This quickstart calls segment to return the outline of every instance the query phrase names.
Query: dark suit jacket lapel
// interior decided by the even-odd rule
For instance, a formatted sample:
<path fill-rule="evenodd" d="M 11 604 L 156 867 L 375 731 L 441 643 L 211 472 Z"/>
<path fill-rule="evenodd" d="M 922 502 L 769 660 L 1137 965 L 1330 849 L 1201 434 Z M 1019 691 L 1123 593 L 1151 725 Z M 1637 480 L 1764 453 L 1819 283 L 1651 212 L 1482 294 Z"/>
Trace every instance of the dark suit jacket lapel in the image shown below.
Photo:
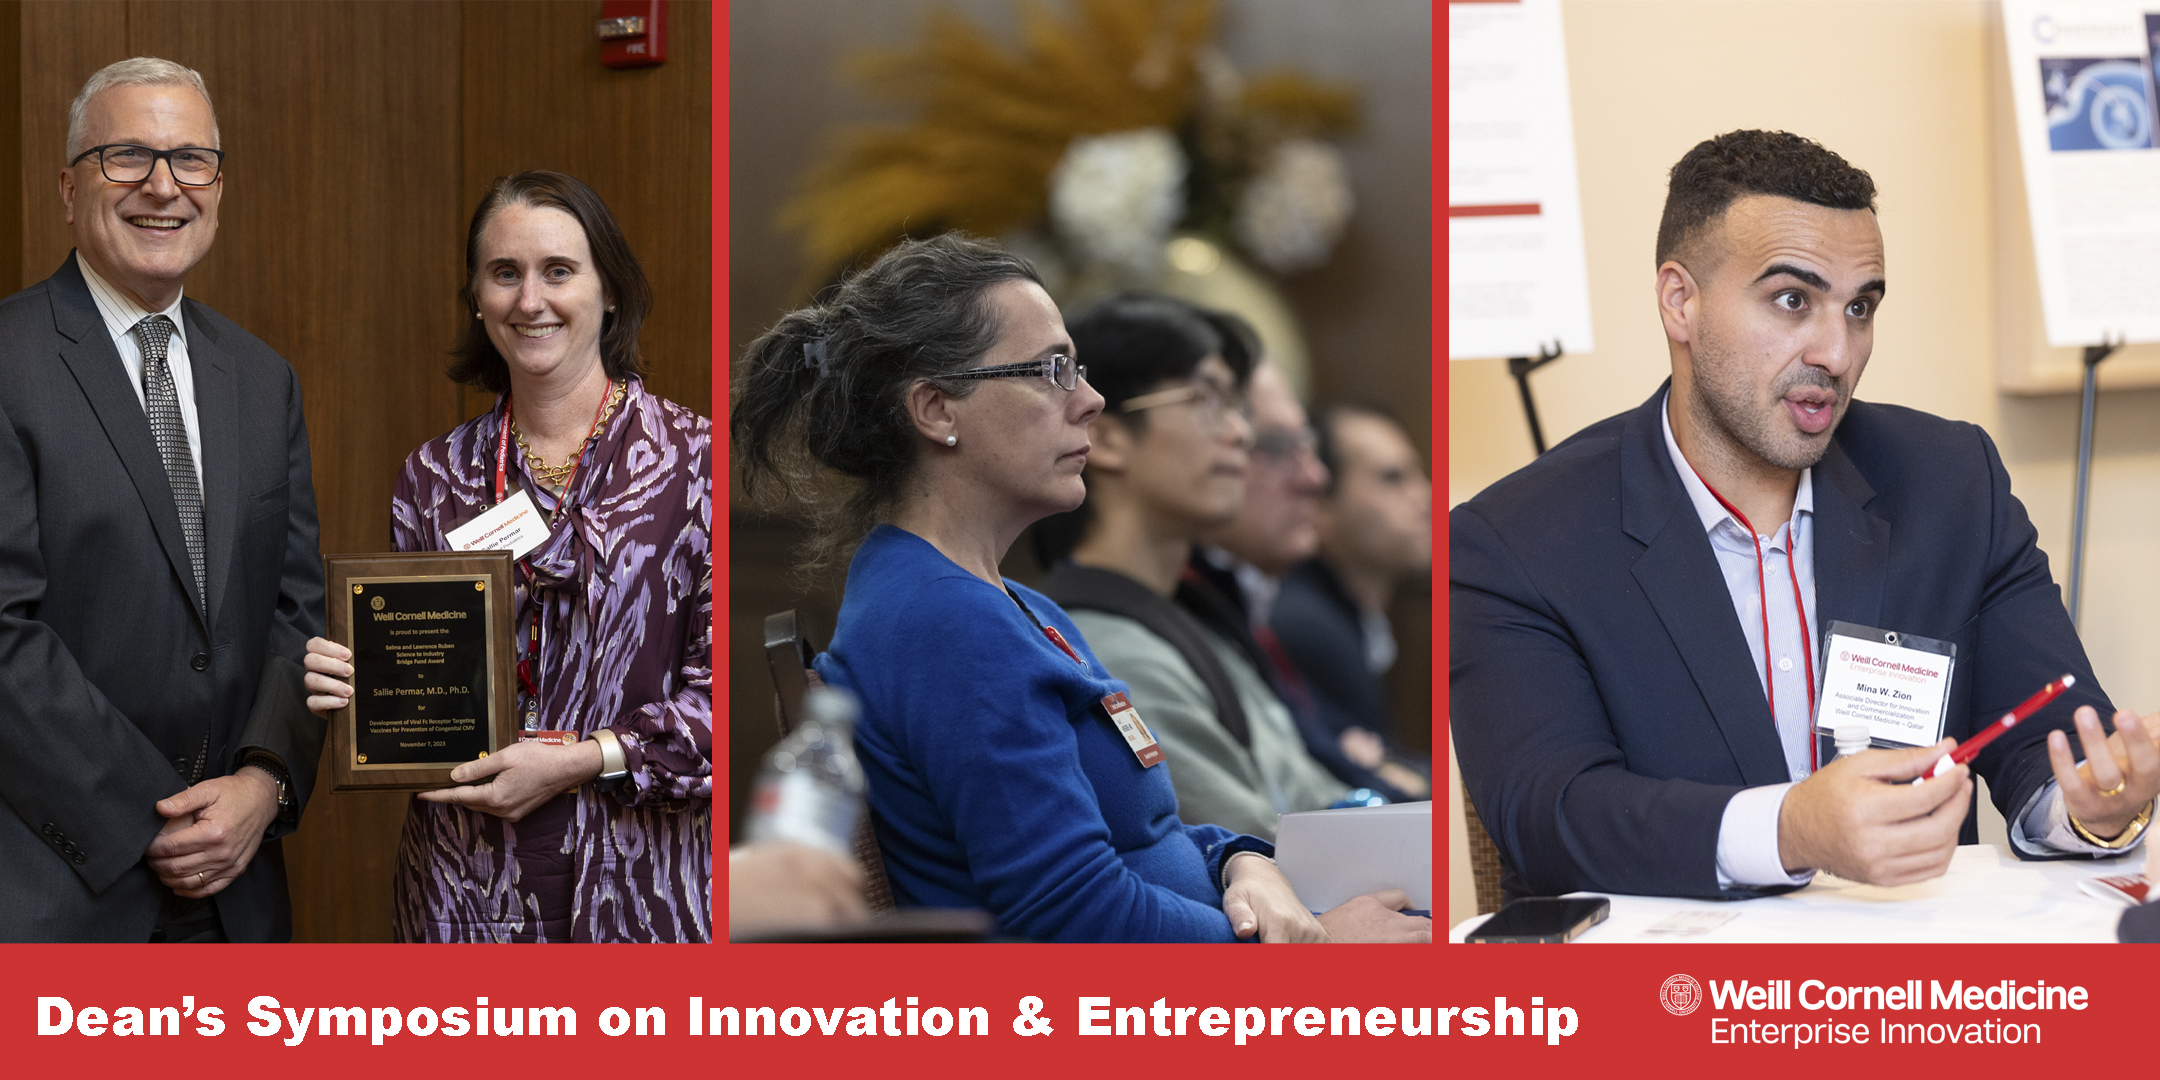
<path fill-rule="evenodd" d="M 197 312 L 193 301 L 182 304 L 187 326 L 187 343 L 197 405 L 205 506 L 207 590 L 211 608 L 208 616 L 214 625 L 222 592 L 226 589 L 240 514 L 237 459 L 238 395 L 235 364 Z"/>
<path fill-rule="evenodd" d="M 1740 628 L 1714 552 L 1673 466 L 1664 441 L 1660 412 L 1666 391 L 1662 389 L 1628 418 L 1621 435 L 1622 530 L 1646 547 L 1631 568 L 1666 630 L 1723 735 L 1745 784 L 1750 786 L 1788 782 L 1790 777 L 1769 706 L 1754 667 L 1757 663 Z"/>
<path fill-rule="evenodd" d="M 72 253 L 48 286 L 58 332 L 68 341 L 61 350 L 62 358 L 93 408 L 106 435 L 126 469 L 146 509 L 164 552 L 181 582 L 193 584 L 193 571 L 168 479 L 147 418 Z M 190 588 L 189 603 L 203 616 Z"/>
<path fill-rule="evenodd" d="M 1832 620 L 1843 620 L 1880 628 L 1891 525 L 1866 511 L 1875 493 L 1836 440 L 1813 473 L 1815 513 L 1813 535 L 1817 609 L 1814 613 L 1818 634 L 1825 632 Z"/>

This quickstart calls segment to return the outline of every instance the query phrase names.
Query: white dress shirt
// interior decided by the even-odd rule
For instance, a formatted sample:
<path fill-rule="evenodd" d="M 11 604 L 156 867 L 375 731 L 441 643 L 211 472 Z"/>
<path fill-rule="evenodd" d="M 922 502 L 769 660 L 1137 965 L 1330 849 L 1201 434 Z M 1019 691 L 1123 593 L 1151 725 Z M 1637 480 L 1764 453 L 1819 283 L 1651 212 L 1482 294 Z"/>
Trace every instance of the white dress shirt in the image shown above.
<path fill-rule="evenodd" d="M 165 314 L 172 322 L 174 329 L 167 347 L 167 357 L 199 486 L 202 478 L 199 419 L 179 295 L 163 312 L 150 312 L 99 275 L 77 251 L 76 260 L 135 391 L 140 406 L 145 404 L 143 353 L 133 327 L 151 314 Z"/>
<path fill-rule="evenodd" d="M 1810 774 L 1814 739 L 1809 680 L 1817 627 L 1812 537 L 1812 469 L 1801 472 L 1793 512 L 1773 536 L 1755 536 L 1721 505 L 1682 454 L 1673 435 L 1667 408 L 1660 409 L 1666 447 L 1716 556 L 1760 681 L 1776 691 L 1772 707 L 1791 782 L 1744 789 L 1729 801 L 1722 816 L 1717 847 L 1717 869 L 1720 887 L 1806 884 L 1814 873 L 1786 874 L 1778 848 L 1778 819 L 1785 793 Z M 2010 841 L 2025 854 L 2108 852 L 2079 839 L 2071 829 L 2058 785 L 2050 780 L 2010 824 Z M 1769 635 L 1768 672 L 1764 667 L 1766 605 Z M 1793 601 L 1795 579 L 1804 611 Z M 1758 540 L 1763 560 L 1757 563 Z"/>

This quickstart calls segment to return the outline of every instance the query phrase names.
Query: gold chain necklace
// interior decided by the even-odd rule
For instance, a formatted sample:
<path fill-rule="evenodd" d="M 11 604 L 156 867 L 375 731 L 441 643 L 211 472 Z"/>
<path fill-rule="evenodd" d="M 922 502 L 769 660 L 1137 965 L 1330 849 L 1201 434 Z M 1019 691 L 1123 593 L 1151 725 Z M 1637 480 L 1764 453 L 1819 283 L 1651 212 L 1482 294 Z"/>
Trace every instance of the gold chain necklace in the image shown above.
<path fill-rule="evenodd" d="M 513 416 L 511 424 L 512 435 L 532 474 L 548 489 L 560 491 L 582 457 L 583 449 L 603 430 L 623 396 L 626 384 L 612 382 L 600 414 L 587 438 L 565 462 L 559 465 L 550 465 L 529 447 Z"/>

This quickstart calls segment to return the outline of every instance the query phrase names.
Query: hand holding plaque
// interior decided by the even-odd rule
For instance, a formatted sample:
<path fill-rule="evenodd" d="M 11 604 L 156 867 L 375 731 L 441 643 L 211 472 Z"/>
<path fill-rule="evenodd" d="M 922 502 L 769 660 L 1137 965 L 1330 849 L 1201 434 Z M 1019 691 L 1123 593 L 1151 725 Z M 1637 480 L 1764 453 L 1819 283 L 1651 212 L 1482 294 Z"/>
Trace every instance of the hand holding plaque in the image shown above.
<path fill-rule="evenodd" d="M 308 693 L 306 702 L 308 709 L 327 721 L 348 704 L 352 695 L 351 681 L 353 674 L 351 649 L 325 638 L 315 637 L 308 640 L 303 660 L 305 672 L 304 685 Z"/>
<path fill-rule="evenodd" d="M 330 716 L 333 791 L 436 789 L 454 785 L 450 772 L 460 765 L 487 757 L 514 743 L 511 561 L 508 552 L 420 552 L 391 554 L 326 556 L 330 638 L 349 651 L 351 697 Z M 311 657 L 311 671 L 328 667 Z"/>
<path fill-rule="evenodd" d="M 458 805 L 516 822 L 555 797 L 571 791 L 600 774 L 603 760 L 600 743 L 590 739 L 559 743 L 530 740 L 519 741 L 487 757 L 461 765 L 452 774 L 452 779 L 463 785 L 418 793 L 421 801 Z"/>

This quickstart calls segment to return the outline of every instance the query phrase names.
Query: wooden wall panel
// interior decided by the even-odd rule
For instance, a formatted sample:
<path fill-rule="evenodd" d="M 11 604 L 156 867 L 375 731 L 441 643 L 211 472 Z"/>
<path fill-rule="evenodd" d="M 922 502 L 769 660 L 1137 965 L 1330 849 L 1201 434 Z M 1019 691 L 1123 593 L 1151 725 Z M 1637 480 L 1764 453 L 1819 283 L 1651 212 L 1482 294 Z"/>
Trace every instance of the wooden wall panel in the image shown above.
<path fill-rule="evenodd" d="M 324 552 L 380 551 L 389 548 L 389 500 L 396 472 L 409 450 L 462 420 L 463 396 L 442 374 L 445 352 L 461 329 L 456 292 L 460 275 L 458 11 L 432 3 L 136 3 L 128 5 L 129 51 L 174 59 L 201 70 L 217 105 L 228 170 L 217 246 L 189 278 L 189 294 L 217 308 L 278 350 L 296 367 L 306 399 Z M 299 940 L 388 940 L 391 872 L 406 796 L 321 794 L 287 848 Z"/>
<path fill-rule="evenodd" d="M 388 544 L 388 499 L 396 467 L 410 448 L 457 422 L 460 395 L 440 374 L 442 354 L 456 329 L 458 136 L 457 11 L 432 4 L 194 3 L 32 3 L 19 6 L 20 100 L 16 120 L 20 184 L 8 215 L 21 223 L 10 289 L 48 277 L 72 245 L 55 186 L 63 159 L 67 103 L 96 68 L 131 55 L 162 56 L 201 70 L 215 102 L 228 161 L 217 244 L 188 280 L 188 293 L 231 317 L 283 354 L 298 372 L 306 399 L 324 551 L 380 550 Z M 388 937 L 389 876 L 404 797 L 325 796 L 312 801 L 299 834 L 286 845 L 295 899 L 296 935 L 303 940 L 384 940 Z"/>
<path fill-rule="evenodd" d="M 19 203 L 10 202 L 11 215 L 22 221 L 22 241 L 15 284 L 17 289 L 50 276 L 73 246 L 58 190 L 58 174 L 65 166 L 66 113 L 69 103 L 87 77 L 102 66 L 129 56 L 126 34 L 127 5 L 113 0 L 79 3 L 51 0 L 25 0 L 20 7 L 20 75 L 19 124 L 21 185 Z"/>
<path fill-rule="evenodd" d="M 131 55 L 159 55 L 201 70 L 216 104 L 228 167 L 216 246 L 190 277 L 186 291 L 255 333 L 291 361 L 304 387 L 324 553 L 387 549 L 390 493 L 405 454 L 492 403 L 449 382 L 441 372 L 465 318 L 457 300 L 466 217 L 490 177 L 524 168 L 557 167 L 594 184 L 617 213 L 660 296 L 643 340 L 655 391 L 710 414 L 710 9 L 677 0 L 667 66 L 616 73 L 601 69 L 591 23 L 599 5 L 586 2 L 212 2 L 0 2 L 0 85 L 19 94 L 0 131 L 0 295 L 49 276 L 72 245 L 57 194 L 69 100 L 96 68 Z M 387 941 L 392 867 L 407 797 L 320 794 L 287 847 L 298 941 Z"/>
<path fill-rule="evenodd" d="M 325 552 L 382 551 L 389 543 L 388 502 L 396 470 L 407 452 L 461 420 L 456 388 L 442 376 L 445 352 L 461 329 L 456 294 L 461 243 L 457 204 L 457 13 L 434 4 L 204 3 L 131 4 L 130 43 L 137 52 L 180 58 L 202 71 L 218 104 L 228 171 L 217 246 L 189 278 L 189 293 L 223 312 L 280 351 L 298 370 L 307 398 Z"/>
<path fill-rule="evenodd" d="M 13 100 L 0 99 L 0 297 L 20 290 L 23 255 L 23 208 L 26 204 L 20 92 L 22 84 L 22 5 L 20 0 L 0 0 L 0 92 L 15 95 Z"/>
<path fill-rule="evenodd" d="M 460 207 L 466 216 L 496 176 L 540 167 L 565 172 L 592 186 L 609 205 L 656 290 L 655 304 L 641 337 L 650 390 L 711 416 L 711 253 L 710 249 L 711 11 L 706 4 L 677 0 L 669 5 L 668 61 L 661 67 L 615 71 L 602 68 L 593 25 L 599 6 L 593 3 L 471 3 L 464 5 L 465 158 Z"/>

